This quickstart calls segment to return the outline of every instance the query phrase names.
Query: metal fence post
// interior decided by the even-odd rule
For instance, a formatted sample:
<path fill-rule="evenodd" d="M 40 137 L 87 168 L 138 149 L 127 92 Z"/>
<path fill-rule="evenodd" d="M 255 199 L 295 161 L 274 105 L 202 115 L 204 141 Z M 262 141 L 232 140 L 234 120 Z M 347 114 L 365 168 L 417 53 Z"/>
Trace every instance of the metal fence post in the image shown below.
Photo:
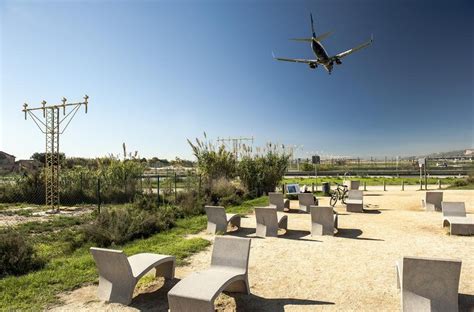
<path fill-rule="evenodd" d="M 367 191 L 366 185 L 366 181 L 364 181 L 364 191 Z"/>
<path fill-rule="evenodd" d="M 160 177 L 158 174 L 157 179 L 157 204 L 159 208 L 160 205 Z"/>
<path fill-rule="evenodd" d="M 177 200 L 177 175 L 175 171 L 174 176 L 174 189 L 175 199 L 175 203 Z"/>
<path fill-rule="evenodd" d="M 438 189 L 441 189 L 442 188 L 441 184 L 441 180 L 439 178 L 438 181 Z"/>
<path fill-rule="evenodd" d="M 100 176 L 97 181 L 97 188 L 98 204 L 98 211 L 100 214 L 101 206 L 101 181 Z"/>
<path fill-rule="evenodd" d="M 316 184 L 312 183 L 312 191 L 314 194 L 315 190 L 315 185 Z"/>
<path fill-rule="evenodd" d="M 383 180 L 383 188 L 385 192 L 386 190 L 386 182 L 387 181 Z"/>
<path fill-rule="evenodd" d="M 402 188 L 402 191 L 404 191 L 404 180 L 402 180 L 402 186 L 401 184 Z"/>
<path fill-rule="evenodd" d="M 286 192 L 286 183 L 283 183 L 283 188 L 282 192 L 285 196 Z"/>

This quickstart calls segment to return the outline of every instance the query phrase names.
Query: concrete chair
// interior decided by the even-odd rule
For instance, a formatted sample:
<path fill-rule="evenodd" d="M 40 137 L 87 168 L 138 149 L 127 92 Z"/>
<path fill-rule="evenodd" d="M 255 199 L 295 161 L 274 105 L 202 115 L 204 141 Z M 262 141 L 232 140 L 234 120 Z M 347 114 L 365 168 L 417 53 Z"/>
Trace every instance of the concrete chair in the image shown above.
<path fill-rule="evenodd" d="M 91 247 L 90 251 L 95 261 L 99 274 L 99 279 L 98 296 L 100 300 L 127 305 L 131 303 L 134 289 L 139 279 L 151 270 L 155 268 L 155 276 L 162 276 L 168 279 L 173 279 L 175 271 L 175 257 L 171 256 L 148 253 L 142 253 L 127 257 L 122 251 L 100 248 Z"/>
<path fill-rule="evenodd" d="M 348 196 L 346 200 L 346 211 L 351 212 L 363 212 L 363 191 L 355 190 L 349 190 L 348 192 Z"/>
<path fill-rule="evenodd" d="M 225 208 L 220 206 L 205 206 L 206 214 L 208 218 L 207 227 L 207 232 L 214 234 L 218 232 L 226 233 L 228 224 L 240 228 L 241 222 L 241 216 L 238 214 L 225 214 Z"/>
<path fill-rule="evenodd" d="M 348 188 L 348 190 L 359 190 L 360 185 L 360 181 L 356 180 L 344 180 L 343 183 L 344 186 L 345 184 Z"/>
<path fill-rule="evenodd" d="M 317 205 L 318 203 L 319 202 L 315 201 L 314 196 L 312 193 L 300 193 L 298 194 L 299 206 L 299 210 L 306 213 L 309 213 L 309 207 L 313 205 Z"/>
<path fill-rule="evenodd" d="M 431 311 L 458 311 L 458 294 L 461 266 L 461 260 L 450 260 L 410 257 L 405 257 L 396 265 L 397 271 L 397 286 L 401 291 L 401 299 L 402 311 L 408 312 Z"/>
<path fill-rule="evenodd" d="M 255 207 L 256 224 L 256 236 L 261 237 L 277 237 L 279 228 L 287 230 L 288 218 L 286 215 L 279 215 L 275 207 Z"/>
<path fill-rule="evenodd" d="M 474 235 L 474 220 L 466 215 L 466 211 L 464 202 L 443 202 L 441 203 L 443 215 L 443 227 L 450 226 L 450 235 Z"/>
<path fill-rule="evenodd" d="M 194 272 L 176 284 L 168 293 L 168 298 L 169 308 L 171 312 L 215 312 L 214 302 L 220 293 L 224 291 L 245 293 L 250 294 L 248 278 L 248 267 L 251 239 L 225 236 L 216 236 L 215 238 L 210 268 L 201 272 Z"/>
<path fill-rule="evenodd" d="M 426 192 L 425 199 L 424 201 L 422 198 L 422 207 L 427 211 L 440 211 L 442 210 L 441 203 L 443 200 L 443 192 Z"/>
<path fill-rule="evenodd" d="M 270 192 L 268 193 L 269 197 L 269 202 L 270 206 L 274 205 L 277 209 L 277 211 L 284 211 L 285 208 L 288 209 L 290 208 L 290 203 L 289 199 L 284 199 L 284 197 L 283 193 L 275 192 Z"/>
<path fill-rule="evenodd" d="M 322 235 L 329 235 L 333 236 L 335 231 L 337 228 L 338 217 L 332 207 L 326 206 L 310 206 L 311 220 L 311 236 Z"/>

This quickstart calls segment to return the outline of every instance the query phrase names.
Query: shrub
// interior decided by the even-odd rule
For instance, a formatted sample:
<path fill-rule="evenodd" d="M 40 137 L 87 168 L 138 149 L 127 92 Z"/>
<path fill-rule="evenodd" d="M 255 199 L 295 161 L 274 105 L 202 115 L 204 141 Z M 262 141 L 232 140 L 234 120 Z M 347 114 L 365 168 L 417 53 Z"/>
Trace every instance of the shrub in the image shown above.
<path fill-rule="evenodd" d="M 188 138 L 188 142 L 192 149 L 194 155 L 197 159 L 197 164 L 198 170 L 202 173 L 209 183 L 218 179 L 223 178 L 230 179 L 236 176 L 236 159 L 234 153 L 227 151 L 224 145 L 222 145 L 216 148 L 213 144 L 207 141 L 202 141 L 196 138 L 196 142 L 194 145 Z"/>
<path fill-rule="evenodd" d="M 117 245 L 121 245 L 131 240 L 138 238 L 143 238 L 167 229 L 171 228 L 174 224 L 176 217 L 175 209 L 166 206 L 150 211 L 139 209 L 133 207 L 104 209 L 98 214 L 97 219 L 90 224 L 84 226 L 83 231 L 87 239 L 99 246 L 106 247 L 113 244 Z"/>
<path fill-rule="evenodd" d="M 454 181 L 453 185 L 457 187 L 467 186 L 469 184 L 468 181 L 469 180 L 460 179 L 458 179 Z"/>
<path fill-rule="evenodd" d="M 197 191 L 192 190 L 184 192 L 178 192 L 177 197 L 176 205 L 179 207 L 176 212 L 178 218 L 179 217 L 192 216 L 202 214 L 204 213 L 204 206 L 206 203 L 206 197 L 203 195 L 200 196 Z"/>
<path fill-rule="evenodd" d="M 272 192 L 281 181 L 288 165 L 289 159 L 289 155 L 276 153 L 274 152 L 270 151 L 263 155 L 251 156 L 244 156 L 239 164 L 238 170 L 240 179 L 241 179 L 242 183 L 248 190 L 251 196 L 257 197 L 262 195 L 264 193 Z"/>
<path fill-rule="evenodd" d="M 32 245 L 27 242 L 19 233 L 11 229 L 0 231 L 0 277 L 8 275 L 19 275 L 24 274 L 30 271 L 38 269 L 44 266 L 45 262 L 40 258 L 37 255 Z"/>

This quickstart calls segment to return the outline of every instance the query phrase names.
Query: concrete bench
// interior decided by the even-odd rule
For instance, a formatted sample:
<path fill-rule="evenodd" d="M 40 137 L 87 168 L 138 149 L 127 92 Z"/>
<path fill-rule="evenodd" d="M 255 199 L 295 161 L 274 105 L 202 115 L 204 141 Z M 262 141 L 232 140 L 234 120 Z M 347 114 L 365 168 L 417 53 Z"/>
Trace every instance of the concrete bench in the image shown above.
<path fill-rule="evenodd" d="M 286 215 L 282 215 L 278 214 L 276 208 L 272 207 L 255 207 L 256 225 L 256 236 L 261 237 L 277 237 L 279 228 L 287 230 L 288 218 Z"/>
<path fill-rule="evenodd" d="M 336 229 L 337 231 L 338 216 L 334 211 L 332 207 L 326 206 L 310 206 L 311 220 L 311 236 L 322 235 L 329 235 L 333 236 Z"/>
<path fill-rule="evenodd" d="M 348 188 L 348 190 L 359 190 L 360 185 L 360 181 L 356 180 L 344 180 L 343 183 L 344 186 L 345 184 Z"/>
<path fill-rule="evenodd" d="M 269 205 L 272 206 L 272 205 L 276 207 L 277 209 L 277 211 L 283 211 L 290 208 L 290 203 L 289 199 L 284 199 L 284 197 L 283 193 L 274 192 L 270 192 L 268 193 L 269 197 Z"/>
<path fill-rule="evenodd" d="M 443 215 L 443 227 L 450 226 L 450 235 L 474 235 L 474 220 L 466 215 L 465 202 L 443 202 L 441 203 Z"/>
<path fill-rule="evenodd" d="M 241 216 L 238 214 L 226 214 L 224 207 L 218 206 L 205 206 L 205 209 L 208 220 L 207 225 L 207 232 L 214 234 L 218 232 L 225 233 L 227 230 L 228 224 L 240 228 L 241 224 Z"/>
<path fill-rule="evenodd" d="M 461 261 L 457 260 L 450 260 L 426 258 L 409 257 L 405 257 L 396 264 L 397 272 L 397 286 L 401 291 L 401 299 L 402 311 L 406 312 L 433 311 L 458 311 L 458 292 L 461 268 Z"/>
<path fill-rule="evenodd" d="M 348 192 L 348 196 L 346 200 L 346 211 L 351 212 L 363 212 L 363 191 L 355 190 L 349 190 Z"/>
<path fill-rule="evenodd" d="M 443 200 L 443 192 L 426 192 L 424 201 L 422 198 L 422 207 L 427 211 L 440 211 L 442 210 L 441 203 Z"/>
<path fill-rule="evenodd" d="M 210 268 L 204 271 L 192 273 L 174 286 L 168 293 L 168 300 L 170 312 L 215 312 L 214 302 L 220 293 L 224 291 L 245 293 L 250 294 L 248 278 L 248 265 L 251 240 L 246 238 L 216 236 L 215 238 Z"/>
<path fill-rule="evenodd" d="M 317 199 L 315 202 L 314 195 L 311 193 L 299 193 L 298 196 L 299 206 L 299 210 L 302 212 L 309 213 L 310 209 L 310 206 L 314 205 L 318 205 Z"/>
<path fill-rule="evenodd" d="M 171 256 L 148 253 L 142 253 L 128 257 L 122 251 L 100 248 L 91 247 L 90 251 L 95 261 L 99 274 L 99 279 L 98 296 L 100 300 L 127 305 L 131 303 L 134 289 L 139 279 L 151 270 L 155 268 L 155 276 L 162 276 L 169 279 L 174 278 L 175 266 L 175 257 Z"/>

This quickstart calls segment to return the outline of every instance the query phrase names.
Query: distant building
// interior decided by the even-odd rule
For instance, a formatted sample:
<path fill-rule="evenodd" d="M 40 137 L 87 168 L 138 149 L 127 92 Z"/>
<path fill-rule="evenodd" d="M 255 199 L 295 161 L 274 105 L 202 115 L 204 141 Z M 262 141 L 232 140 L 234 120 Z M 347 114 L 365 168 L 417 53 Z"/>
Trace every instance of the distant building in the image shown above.
<path fill-rule="evenodd" d="M 0 152 L 0 171 L 5 171 L 10 172 L 14 170 L 15 168 L 15 159 L 16 157 L 5 152 L 1 151 Z"/>
<path fill-rule="evenodd" d="M 31 172 L 36 171 L 42 168 L 43 167 L 43 163 L 35 159 L 31 159 L 29 160 L 18 160 L 16 163 L 16 171 L 21 172 Z"/>
<path fill-rule="evenodd" d="M 474 156 L 474 149 L 466 149 L 464 153 L 464 155 L 468 156 L 472 156 L 470 155 Z"/>

